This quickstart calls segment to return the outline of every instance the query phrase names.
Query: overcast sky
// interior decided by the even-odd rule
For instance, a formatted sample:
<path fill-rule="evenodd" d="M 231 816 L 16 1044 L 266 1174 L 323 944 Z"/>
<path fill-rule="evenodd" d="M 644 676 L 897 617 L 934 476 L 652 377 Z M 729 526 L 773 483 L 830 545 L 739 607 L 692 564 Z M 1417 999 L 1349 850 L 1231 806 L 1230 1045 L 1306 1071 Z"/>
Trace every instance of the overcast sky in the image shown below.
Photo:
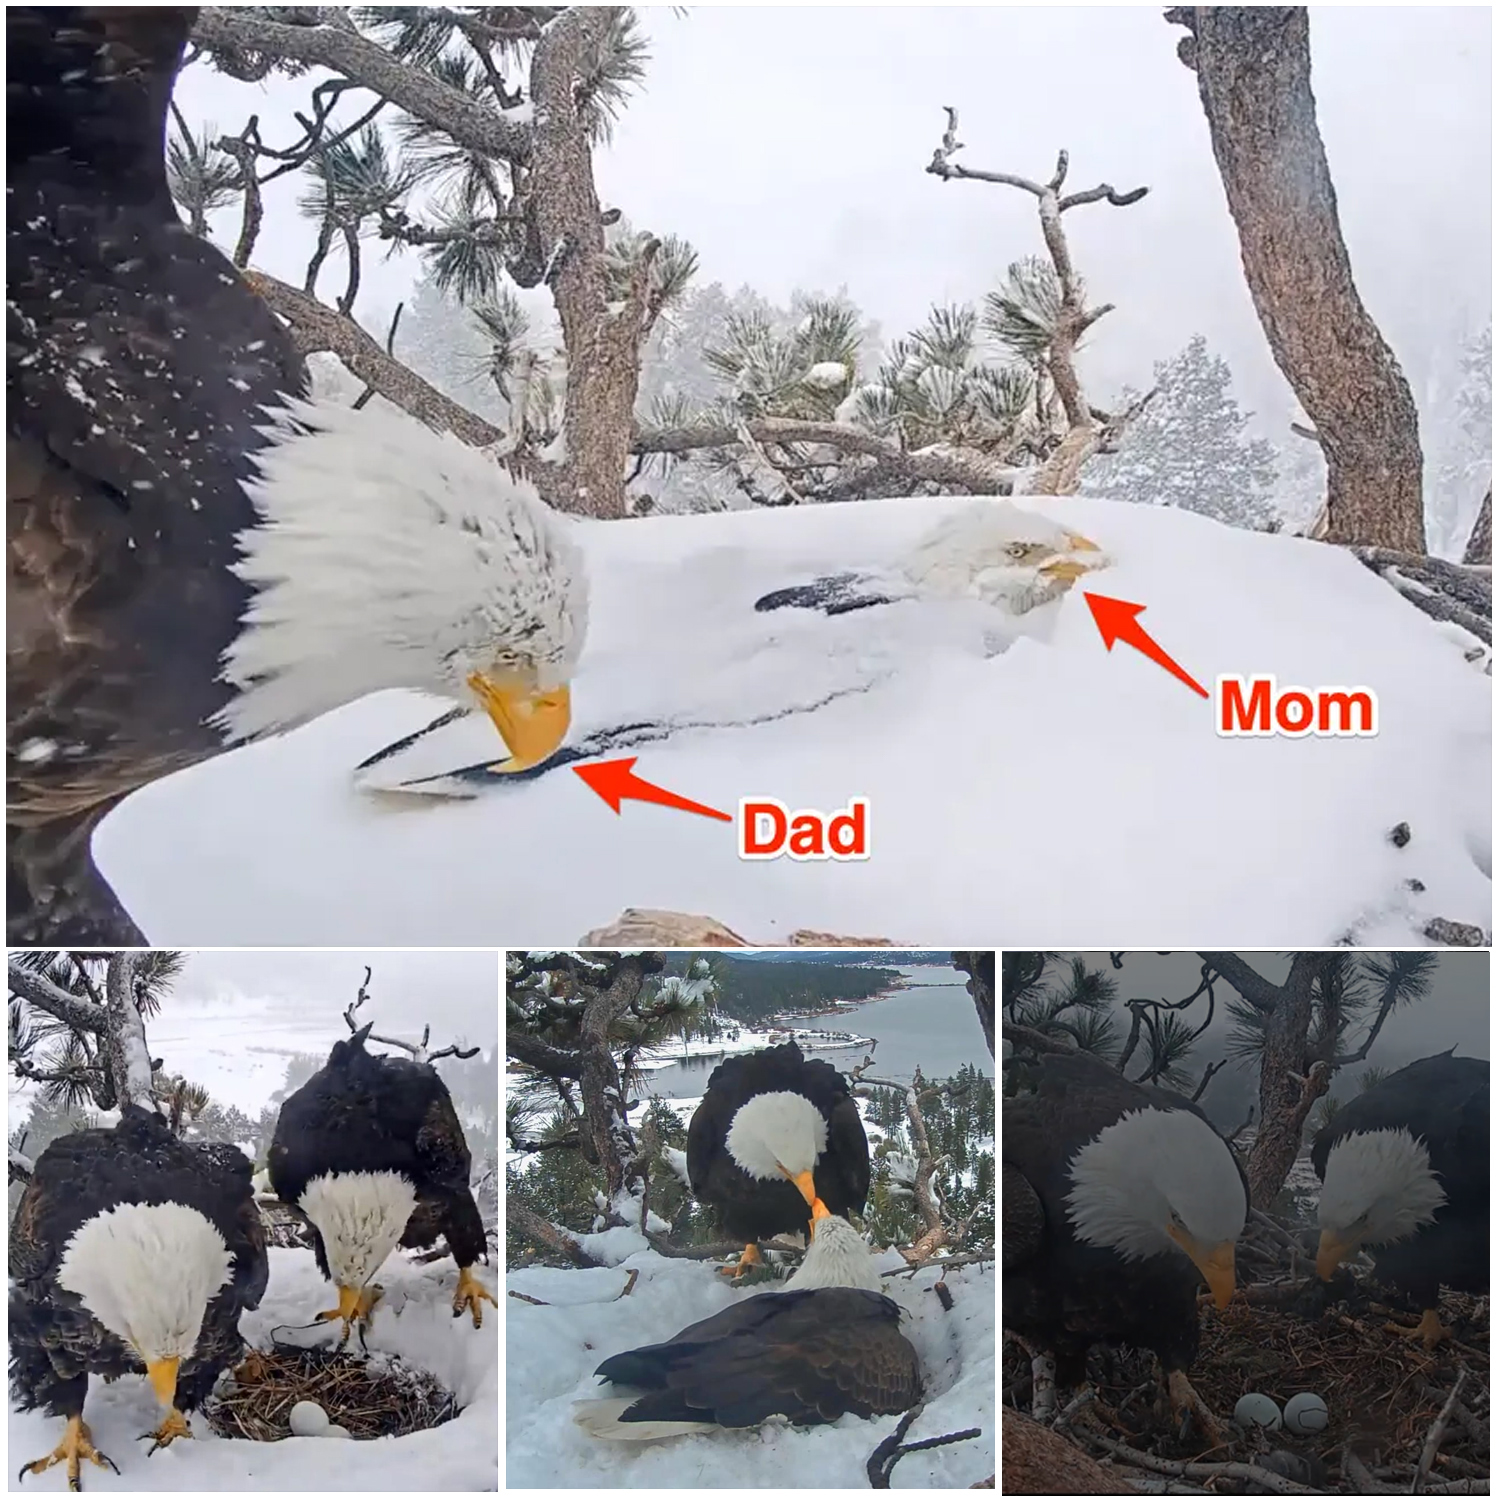
<path fill-rule="evenodd" d="M 326 1017 L 328 1042 L 348 1033 L 341 1013 L 354 1000 L 367 963 L 373 970 L 364 1017 L 376 1021 L 376 1031 L 391 1030 L 416 1040 L 424 1024 L 432 1024 L 432 1046 L 446 1045 L 458 1037 L 491 1050 L 497 1046 L 499 1031 L 499 961 L 496 952 L 343 950 L 310 951 L 252 950 L 191 953 L 181 978 L 177 979 L 163 1012 L 186 1017 L 193 1009 L 239 997 L 275 1003 L 275 1011 L 299 1011 L 304 1018 Z"/>
<path fill-rule="evenodd" d="M 959 108 L 965 164 L 1045 179 L 1061 146 L 1071 150 L 1070 187 L 1149 185 L 1149 197 L 1129 209 L 1087 206 L 1067 215 L 1076 260 L 1094 299 L 1119 305 L 1093 334 L 1086 367 L 1101 388 L 1148 383 L 1152 365 L 1200 330 L 1231 362 L 1243 397 L 1281 437 L 1292 399 L 1270 359 L 1248 296 L 1193 77 L 1174 56 L 1178 37 L 1156 7 L 694 7 L 683 17 L 659 6 L 643 12 L 653 51 L 646 82 L 596 166 L 602 196 L 642 228 L 685 235 L 701 252 L 700 282 L 748 283 L 779 301 L 799 287 L 832 291 L 842 283 L 890 338 L 909 329 L 936 299 L 978 300 L 1012 259 L 1042 252 L 1033 199 L 1014 190 L 977 183 L 943 183 L 922 171 L 939 141 L 946 103 Z M 1421 396 L 1429 353 L 1489 318 L 1491 275 L 1491 17 L 1489 8 L 1314 8 L 1312 26 L 1313 85 L 1358 285 Z M 244 86 L 199 65 L 178 84 L 185 115 L 237 131 L 254 109 L 267 143 L 287 145 L 298 133 L 289 110 L 306 107 L 311 78 Z M 273 184 L 256 264 L 300 285 L 312 242 L 311 226 L 294 215 L 295 177 Z M 379 330 L 421 269 L 414 253 L 382 262 L 383 246 L 372 242 L 358 313 Z M 330 299 L 344 279 L 337 252 L 323 286 Z"/>
<path fill-rule="evenodd" d="M 1437 969 L 1427 999 L 1391 1012 L 1371 1050 L 1368 1061 L 1389 1071 L 1455 1046 L 1458 1055 L 1490 1058 L 1489 991 L 1489 953 L 1456 951 L 1437 954 Z M 1109 953 L 1081 954 L 1090 967 L 1101 969 L 1118 982 L 1121 1041 L 1128 1034 L 1129 1014 L 1124 1002 L 1133 998 L 1174 1001 L 1185 999 L 1198 986 L 1202 961 L 1196 953 L 1125 953 L 1119 971 L 1111 966 Z M 1254 1063 L 1232 1063 L 1212 1080 L 1202 1101 L 1206 1110 L 1222 1127 L 1239 1123 L 1259 1083 Z M 1213 1024 L 1196 1045 L 1187 1065 L 1195 1084 L 1206 1065 L 1224 1056 L 1224 1042 L 1232 1025 L 1225 1004 L 1237 994 L 1225 981 L 1216 984 L 1216 1016 Z M 1285 953 L 1253 952 L 1242 955 L 1264 977 L 1278 983 L 1285 979 L 1292 959 Z M 1196 1029 L 1206 1015 L 1206 999 L 1200 999 L 1183 1015 Z M 1335 1081 L 1333 1093 L 1343 1095 L 1354 1091 L 1354 1077 Z M 1365 1027 L 1355 1028 L 1351 1044 L 1356 1047 L 1364 1040 Z"/>

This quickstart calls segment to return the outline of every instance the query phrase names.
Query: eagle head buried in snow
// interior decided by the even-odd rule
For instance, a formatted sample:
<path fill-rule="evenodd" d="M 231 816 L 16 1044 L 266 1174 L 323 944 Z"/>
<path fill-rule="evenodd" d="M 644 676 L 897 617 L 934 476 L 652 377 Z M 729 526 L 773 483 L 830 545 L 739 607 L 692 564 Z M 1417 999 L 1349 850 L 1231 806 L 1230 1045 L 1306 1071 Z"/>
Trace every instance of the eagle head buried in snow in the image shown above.
<path fill-rule="evenodd" d="M 1244 1185 L 1227 1144 L 1204 1120 L 1190 1110 L 1145 1108 L 1125 1113 L 1075 1154 L 1070 1170 L 1073 1186 L 1068 1196 L 1068 1213 L 1078 1239 L 1114 1250 L 1128 1261 L 1181 1251 L 1199 1267 L 1220 1307 L 1227 1305 L 1234 1288 L 1234 1248 L 1249 1211 Z"/>
<path fill-rule="evenodd" d="M 581 553 L 569 534 L 571 523 L 544 504 L 529 483 L 507 472 L 498 459 L 400 413 L 359 411 L 329 402 L 293 401 L 271 414 L 270 445 L 256 456 L 261 474 L 247 488 L 261 521 L 239 536 L 243 557 L 234 569 L 254 590 L 239 634 L 224 654 L 223 677 L 239 691 L 219 715 L 219 726 L 236 742 L 287 730 L 373 691 L 404 687 L 479 706 L 491 718 L 512 755 L 498 770 L 521 771 L 548 759 L 567 733 L 571 712 L 569 685 L 587 633 L 588 589 Z"/>
<path fill-rule="evenodd" d="M 1061 597 L 1084 575 L 1107 567 L 1111 559 L 1096 543 L 1039 512 L 1026 510 L 1004 500 L 973 505 L 941 521 L 914 547 L 902 570 L 917 591 L 947 597 L 973 596 L 1018 616 Z"/>

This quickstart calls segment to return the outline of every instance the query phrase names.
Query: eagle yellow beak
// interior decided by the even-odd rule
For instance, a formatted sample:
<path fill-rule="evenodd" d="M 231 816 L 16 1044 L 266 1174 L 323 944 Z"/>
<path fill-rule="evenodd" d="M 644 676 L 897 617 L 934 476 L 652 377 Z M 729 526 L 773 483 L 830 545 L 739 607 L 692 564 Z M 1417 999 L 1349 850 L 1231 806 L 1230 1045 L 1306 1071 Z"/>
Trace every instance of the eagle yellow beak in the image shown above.
<path fill-rule="evenodd" d="M 815 1198 L 811 1206 L 812 1219 L 814 1223 L 823 1218 L 831 1217 L 831 1213 L 820 1198 Z"/>
<path fill-rule="evenodd" d="M 812 1171 L 805 1171 L 799 1174 L 793 1174 L 782 1168 L 783 1173 L 799 1190 L 811 1209 L 815 1209 L 819 1202 L 814 1183 Z"/>
<path fill-rule="evenodd" d="M 1081 561 L 1064 557 L 1058 557 L 1040 568 L 1039 572 L 1046 577 L 1071 582 L 1086 573 L 1094 570 L 1098 559 Z M 1098 554 L 1103 550 L 1090 540 L 1076 533 L 1069 533 L 1065 546 L 1067 551 Z"/>
<path fill-rule="evenodd" d="M 148 1362 L 146 1367 L 148 1378 L 158 1402 L 163 1406 L 170 1409 L 175 1408 L 175 1391 L 180 1360 L 177 1356 Z"/>
<path fill-rule="evenodd" d="M 1319 1277 L 1325 1281 L 1330 1280 L 1336 1268 L 1356 1250 L 1357 1245 L 1340 1239 L 1334 1231 L 1326 1229 L 1321 1232 L 1316 1261 L 1316 1270 Z"/>
<path fill-rule="evenodd" d="M 510 759 L 488 768 L 494 773 L 512 773 L 527 770 L 545 761 L 563 741 L 570 724 L 571 709 L 570 692 L 567 686 L 543 692 L 534 692 L 510 685 L 503 685 L 482 673 L 474 672 L 468 676 L 467 683 L 494 724 L 511 754 Z"/>
<path fill-rule="evenodd" d="M 1189 1256 L 1202 1273 L 1212 1294 L 1215 1305 L 1221 1309 L 1228 1305 L 1235 1288 L 1234 1243 L 1227 1241 L 1211 1248 L 1204 1247 L 1185 1230 L 1173 1225 L 1167 1225 L 1166 1232 Z"/>

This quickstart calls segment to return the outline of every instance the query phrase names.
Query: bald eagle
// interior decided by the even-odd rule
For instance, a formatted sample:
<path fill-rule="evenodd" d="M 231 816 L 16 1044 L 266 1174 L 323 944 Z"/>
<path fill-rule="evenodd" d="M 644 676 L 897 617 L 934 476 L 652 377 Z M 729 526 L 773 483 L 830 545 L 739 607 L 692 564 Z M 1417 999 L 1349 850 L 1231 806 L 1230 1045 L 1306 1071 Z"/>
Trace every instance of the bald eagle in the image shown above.
<path fill-rule="evenodd" d="M 492 458 L 402 415 L 303 402 L 306 374 L 289 334 L 226 258 L 180 223 L 165 177 L 163 142 L 167 106 L 195 8 L 8 8 L 8 933 L 11 943 L 139 944 L 143 938 L 93 864 L 89 838 L 103 815 L 131 791 L 246 739 L 283 730 L 382 687 L 428 690 L 489 714 L 511 753 L 498 769 L 517 770 L 545 761 L 569 727 L 568 681 L 586 630 L 587 584 L 564 522 Z"/>
<path fill-rule="evenodd" d="M 1177 1408 L 1199 1407 L 1186 1376 L 1200 1342 L 1196 1294 L 1201 1274 L 1219 1307 L 1227 1305 L 1235 1285 L 1234 1246 L 1248 1215 L 1248 1194 L 1243 1174 L 1225 1142 L 1196 1107 L 1168 1090 L 1135 1085 L 1092 1056 L 1048 1056 L 1041 1062 L 1038 1091 L 1004 1101 L 1002 1120 L 1003 1317 L 1005 1326 L 1058 1358 L 1058 1379 L 1074 1385 L 1084 1380 L 1087 1351 L 1095 1343 L 1120 1343 L 1154 1350 L 1161 1362 Z"/>
<path fill-rule="evenodd" d="M 312 1226 L 317 1265 L 338 1287 L 338 1307 L 319 1314 L 322 1319 L 342 1319 L 346 1338 L 353 1321 L 367 1322 L 382 1291 L 372 1280 L 396 1245 L 423 1249 L 444 1238 L 460 1271 L 453 1301 L 454 1317 L 470 1311 L 475 1328 L 482 1326 L 482 1303 L 496 1300 L 472 1273 L 475 1262 L 488 1259 L 484 1227 L 469 1185 L 471 1155 L 446 1086 L 431 1065 L 365 1051 L 370 1025 L 334 1045 L 326 1065 L 282 1104 L 267 1162 L 272 1187 L 282 1201 L 297 1209 Z"/>
<path fill-rule="evenodd" d="M 635 1395 L 578 1403 L 574 1419 L 594 1437 L 628 1441 L 649 1441 L 699 1431 L 753 1426 L 779 1415 L 798 1425 L 827 1424 L 848 1413 L 864 1418 L 907 1411 L 922 1397 L 921 1370 L 915 1350 L 900 1330 L 900 1307 L 883 1294 L 867 1245 L 847 1221 L 816 1204 L 813 1240 L 801 1267 L 782 1290 L 754 1295 L 677 1333 L 668 1341 L 614 1355 L 599 1366 L 596 1375 L 616 1385 L 635 1388 Z"/>
<path fill-rule="evenodd" d="M 1451 1049 L 1404 1066 L 1342 1106 L 1314 1141 L 1310 1155 L 1323 1187 L 1318 1209 L 1320 1236 L 1316 1270 L 1326 1282 L 1341 1262 L 1365 1246 L 1373 1250 L 1375 1277 L 1416 1299 L 1423 1311 L 1420 1323 L 1406 1335 L 1421 1338 L 1428 1349 L 1451 1335 L 1438 1316 L 1439 1287 L 1481 1294 L 1489 1287 L 1489 1067 L 1486 1060 L 1454 1056 Z"/>
<path fill-rule="evenodd" d="M 716 1068 L 689 1126 L 686 1153 L 689 1179 L 695 1198 L 715 1212 L 723 1230 L 746 1244 L 735 1275 L 759 1260 L 758 1240 L 809 1229 L 809 1209 L 820 1200 L 836 1217 L 863 1211 L 870 1182 L 869 1147 L 862 1121 L 845 1079 L 826 1061 L 805 1059 L 795 1042 L 731 1058 Z"/>
<path fill-rule="evenodd" d="M 1017 619 L 1062 597 L 1081 576 L 1107 567 L 1111 559 L 1093 541 L 1040 513 L 1023 509 L 1006 500 L 995 500 L 961 509 L 931 528 L 896 569 L 835 574 L 764 595 L 755 604 L 761 612 L 787 607 L 814 608 L 836 615 L 911 598 L 975 598 Z"/>
<path fill-rule="evenodd" d="M 191 1432 L 184 1413 L 196 1409 L 243 1350 L 239 1314 L 258 1305 L 269 1279 L 266 1243 L 251 1187 L 251 1163 L 230 1145 L 201 1146 L 183 1142 L 153 1113 L 131 1105 L 113 1129 L 88 1129 L 58 1138 L 42 1152 L 12 1220 L 9 1245 L 9 1367 L 12 1396 L 22 1410 L 40 1408 L 68 1423 L 54 1452 L 22 1467 L 21 1478 L 65 1462 L 70 1489 L 78 1490 L 81 1460 L 114 1468 L 113 1462 L 94 1447 L 83 1414 L 90 1374 L 110 1379 L 143 1372 L 167 1415 L 154 1433 L 153 1450 Z"/>

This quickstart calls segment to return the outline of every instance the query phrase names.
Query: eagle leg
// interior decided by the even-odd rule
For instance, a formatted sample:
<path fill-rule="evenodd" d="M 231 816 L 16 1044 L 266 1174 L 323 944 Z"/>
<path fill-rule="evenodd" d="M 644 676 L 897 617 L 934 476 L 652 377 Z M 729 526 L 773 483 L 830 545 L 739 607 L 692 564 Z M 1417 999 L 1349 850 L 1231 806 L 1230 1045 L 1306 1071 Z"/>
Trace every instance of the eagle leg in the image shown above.
<path fill-rule="evenodd" d="M 173 1405 L 159 1427 L 153 1431 L 141 1435 L 141 1440 L 152 1438 L 152 1446 L 148 1451 L 148 1457 L 160 1448 L 168 1446 L 171 1442 L 180 1437 L 192 1438 L 192 1433 L 189 1424 L 183 1413 Z"/>
<path fill-rule="evenodd" d="M 721 1266 L 717 1268 L 718 1274 L 732 1276 L 737 1279 L 752 1267 L 762 1263 L 762 1258 L 756 1243 L 749 1243 L 743 1250 L 739 1261 L 733 1266 Z"/>
<path fill-rule="evenodd" d="M 1420 1339 L 1426 1349 L 1433 1350 L 1440 1342 L 1454 1338 L 1452 1329 L 1443 1324 L 1436 1307 L 1425 1309 L 1418 1324 L 1411 1328 L 1392 1323 L 1385 1324 L 1386 1331 L 1407 1339 Z"/>
<path fill-rule="evenodd" d="M 81 1461 L 87 1459 L 99 1467 L 108 1467 L 118 1475 L 120 1471 L 112 1460 L 94 1447 L 89 1429 L 80 1416 L 69 1417 L 62 1441 L 48 1456 L 22 1466 L 18 1476 L 18 1484 L 29 1474 L 40 1474 L 57 1463 L 66 1462 L 69 1490 L 75 1492 L 81 1491 L 80 1475 Z"/>
<path fill-rule="evenodd" d="M 472 1314 L 473 1326 L 477 1329 L 482 1327 L 482 1303 L 486 1301 L 498 1307 L 495 1297 L 473 1276 L 471 1267 L 461 1266 L 459 1270 L 459 1281 L 453 1301 L 454 1317 L 461 1316 L 465 1310 Z"/>
<path fill-rule="evenodd" d="M 1172 1370 L 1167 1373 L 1167 1389 L 1172 1408 L 1181 1422 L 1191 1415 L 1196 1416 L 1205 1435 L 1213 1447 L 1223 1446 L 1227 1439 L 1213 1414 L 1191 1383 L 1184 1371 Z"/>
<path fill-rule="evenodd" d="M 374 1309 L 383 1294 L 383 1288 L 373 1284 L 357 1291 L 340 1286 L 339 1291 L 340 1302 L 338 1307 L 317 1313 L 317 1320 L 330 1321 L 342 1319 L 344 1326 L 340 1347 L 347 1341 L 354 1325 L 358 1323 L 362 1331 L 368 1324 Z"/>

